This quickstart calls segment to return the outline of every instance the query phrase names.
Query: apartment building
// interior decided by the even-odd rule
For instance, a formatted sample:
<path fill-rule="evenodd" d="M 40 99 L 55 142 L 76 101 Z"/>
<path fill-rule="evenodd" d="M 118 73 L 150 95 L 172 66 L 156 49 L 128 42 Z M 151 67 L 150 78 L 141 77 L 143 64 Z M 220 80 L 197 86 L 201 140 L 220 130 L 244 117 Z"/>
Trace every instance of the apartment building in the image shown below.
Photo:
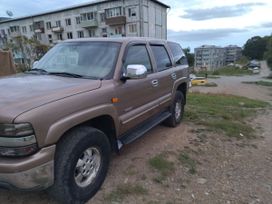
<path fill-rule="evenodd" d="M 241 58 L 242 54 L 242 48 L 235 45 L 230 45 L 226 47 L 222 47 L 211 45 L 203 45 L 203 46 L 196 48 L 195 49 L 195 68 L 199 68 L 199 69 L 203 68 L 208 70 L 209 71 L 213 71 L 231 63 L 234 63 Z"/>
<path fill-rule="evenodd" d="M 4 46 L 6 42 L 12 41 L 14 39 L 19 36 L 26 36 L 28 39 L 34 37 L 42 43 L 48 45 L 53 45 L 58 42 L 63 40 L 70 39 L 92 37 L 119 37 L 123 36 L 130 37 L 150 37 L 163 39 L 167 39 L 167 10 L 169 6 L 157 0 L 101 0 L 99 1 L 93 1 L 89 3 L 74 6 L 30 16 L 23 17 L 6 20 L 0 22 L 0 48 Z"/>
<path fill-rule="evenodd" d="M 208 70 L 209 71 L 213 71 L 225 65 L 225 49 L 221 47 L 212 45 L 203 45 L 203 46 L 196 48 L 195 49 L 195 68 L 204 68 Z"/>
<path fill-rule="evenodd" d="M 229 64 L 234 63 L 239 60 L 242 56 L 242 48 L 236 45 L 230 45 L 226 47 L 225 46 L 226 54 L 226 64 Z"/>

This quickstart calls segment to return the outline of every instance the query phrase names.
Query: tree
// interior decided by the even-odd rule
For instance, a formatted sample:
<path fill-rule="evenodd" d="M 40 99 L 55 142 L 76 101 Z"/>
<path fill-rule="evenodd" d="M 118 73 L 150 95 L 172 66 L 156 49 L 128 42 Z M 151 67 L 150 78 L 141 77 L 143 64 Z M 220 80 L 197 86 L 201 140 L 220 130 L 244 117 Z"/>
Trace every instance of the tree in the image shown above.
<path fill-rule="evenodd" d="M 264 54 L 266 50 L 267 45 L 268 37 L 263 37 L 263 38 L 259 36 L 255 36 L 248 40 L 244 46 L 243 53 L 244 55 L 250 59 L 253 59 L 262 60 L 264 56 Z"/>
<path fill-rule="evenodd" d="M 183 50 L 187 58 L 189 66 L 191 67 L 194 66 L 194 54 L 192 53 L 190 53 L 190 47 L 188 47 L 184 49 Z"/>
<path fill-rule="evenodd" d="M 19 66 L 21 70 L 19 71 L 24 71 L 30 69 L 35 60 L 41 59 L 40 58 L 48 51 L 49 47 L 46 45 L 41 44 L 38 40 L 33 37 L 34 38 L 28 39 L 27 37 L 23 36 L 19 36 L 19 37 L 14 38 L 12 42 L 9 42 L 5 44 L 6 49 L 11 50 L 15 55 L 15 53 L 20 55 L 22 59 L 22 64 L 19 65 Z"/>
<path fill-rule="evenodd" d="M 267 61 L 268 64 L 272 71 L 272 34 L 269 38 L 268 42 L 267 43 L 267 50 L 264 55 L 264 57 Z"/>

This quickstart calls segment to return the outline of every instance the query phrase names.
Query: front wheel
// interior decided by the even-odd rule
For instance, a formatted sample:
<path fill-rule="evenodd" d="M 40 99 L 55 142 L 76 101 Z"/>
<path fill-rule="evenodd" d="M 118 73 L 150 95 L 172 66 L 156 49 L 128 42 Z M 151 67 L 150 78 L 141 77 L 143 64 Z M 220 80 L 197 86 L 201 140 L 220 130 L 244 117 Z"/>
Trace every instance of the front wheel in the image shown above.
<path fill-rule="evenodd" d="M 77 203 L 84 203 L 93 197 L 100 188 L 103 183 L 107 173 L 110 161 L 111 147 L 108 139 L 104 133 L 96 129 L 88 127 L 80 127 L 73 130 L 67 134 L 64 138 L 57 146 L 57 150 L 55 160 L 55 181 L 53 186 L 49 189 L 49 193 L 57 200 L 62 203 L 72 204 Z"/>
<path fill-rule="evenodd" d="M 175 127 L 179 124 L 180 124 L 183 118 L 184 112 L 184 108 L 185 104 L 184 97 L 183 93 L 179 91 L 176 91 L 176 94 L 174 99 L 170 108 L 171 116 L 165 120 L 164 124 L 170 127 Z"/>

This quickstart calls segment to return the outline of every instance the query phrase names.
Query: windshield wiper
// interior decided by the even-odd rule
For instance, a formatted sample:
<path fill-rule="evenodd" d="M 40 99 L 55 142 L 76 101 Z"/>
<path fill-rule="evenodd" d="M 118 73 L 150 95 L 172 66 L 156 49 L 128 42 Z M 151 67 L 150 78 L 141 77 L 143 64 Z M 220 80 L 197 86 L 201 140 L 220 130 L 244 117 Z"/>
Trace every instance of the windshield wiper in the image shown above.
<path fill-rule="evenodd" d="M 33 73 L 33 72 L 41 74 L 48 74 L 48 72 L 46 70 L 38 68 L 34 68 L 30 70 L 25 73 Z"/>
<path fill-rule="evenodd" d="M 50 72 L 47 74 L 52 75 L 60 76 L 67 77 L 80 78 L 84 78 L 84 76 L 77 74 L 65 72 Z"/>

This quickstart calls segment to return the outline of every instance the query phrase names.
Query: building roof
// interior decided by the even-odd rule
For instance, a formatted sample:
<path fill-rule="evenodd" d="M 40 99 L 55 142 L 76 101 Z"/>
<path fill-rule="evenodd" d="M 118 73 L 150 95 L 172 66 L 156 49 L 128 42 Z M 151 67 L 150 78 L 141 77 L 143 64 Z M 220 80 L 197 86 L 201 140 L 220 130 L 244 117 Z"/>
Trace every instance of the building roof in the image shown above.
<path fill-rule="evenodd" d="M 11 22 L 19 20 L 24 20 L 24 19 L 37 17 L 45 15 L 52 14 L 60 12 L 67 11 L 84 7 L 89 6 L 97 5 L 100 4 L 108 2 L 114 1 L 116 0 L 96 0 L 89 3 L 78 4 L 76 5 L 63 8 L 50 11 L 40 13 L 26 16 L 15 18 L 10 19 L 6 20 L 0 21 L 0 24 L 4 23 Z M 162 6 L 167 7 L 165 8 L 170 8 L 170 6 L 165 4 L 162 2 L 158 0 L 149 0 L 161 5 Z"/>
<path fill-rule="evenodd" d="M 0 17 L 0 23 L 2 21 L 6 21 L 12 18 L 6 17 Z"/>

